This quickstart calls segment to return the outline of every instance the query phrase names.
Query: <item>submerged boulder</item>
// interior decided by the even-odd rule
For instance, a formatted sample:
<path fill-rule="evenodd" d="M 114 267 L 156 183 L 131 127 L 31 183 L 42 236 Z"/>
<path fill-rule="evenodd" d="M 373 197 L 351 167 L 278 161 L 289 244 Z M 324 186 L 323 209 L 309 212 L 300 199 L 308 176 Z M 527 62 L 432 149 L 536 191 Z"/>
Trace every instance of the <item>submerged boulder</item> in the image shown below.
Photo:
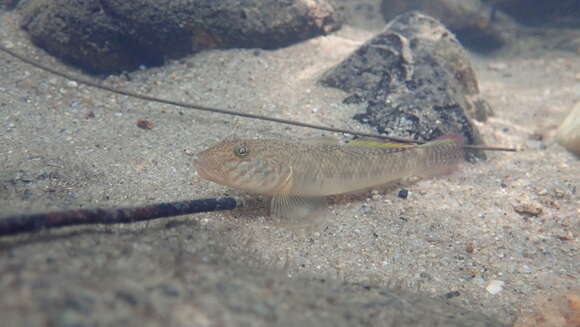
<path fill-rule="evenodd" d="M 516 32 L 519 28 L 517 23 L 509 16 L 495 6 L 489 4 L 482 0 L 383 0 L 381 4 L 381 12 L 387 22 L 398 15 L 408 11 L 416 10 L 440 20 L 449 29 L 454 32 L 462 43 L 466 46 L 479 51 L 491 51 L 497 49 L 514 41 L 516 37 Z"/>
<path fill-rule="evenodd" d="M 353 54 L 324 74 L 320 83 L 329 86 L 339 88 L 352 94 L 345 101 L 357 100 L 366 102 L 366 112 L 355 116 L 357 120 L 375 126 L 381 133 L 423 141 L 427 141 L 448 134 L 463 134 L 467 144 L 483 144 L 482 138 L 471 120 L 485 121 L 492 112 L 490 106 L 479 95 L 478 83 L 467 54 L 452 33 L 437 20 L 418 12 L 410 12 L 399 16 L 389 23 L 383 31 L 356 50 Z M 477 156 L 484 158 L 483 152 L 477 152 Z"/>
<path fill-rule="evenodd" d="M 166 58 L 176 58 L 205 49 L 218 48 L 259 48 L 270 49 L 282 47 L 316 36 L 326 34 L 341 27 L 341 20 L 332 6 L 325 0 L 249 0 L 245 1 L 231 0 L 186 0 L 182 1 L 162 0 L 89 0 L 85 1 L 71 0 L 40 0 L 31 2 L 24 13 L 23 28 L 27 30 L 34 42 L 55 56 L 79 66 L 88 71 L 98 73 L 115 73 L 136 68 L 140 65 L 161 65 Z"/>

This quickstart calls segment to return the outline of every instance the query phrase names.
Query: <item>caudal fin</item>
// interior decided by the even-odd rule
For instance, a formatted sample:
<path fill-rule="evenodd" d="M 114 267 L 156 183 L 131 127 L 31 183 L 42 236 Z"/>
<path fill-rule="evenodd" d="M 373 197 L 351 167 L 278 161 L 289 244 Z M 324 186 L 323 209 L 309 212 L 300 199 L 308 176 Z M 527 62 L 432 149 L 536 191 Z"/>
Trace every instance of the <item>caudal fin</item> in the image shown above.
<path fill-rule="evenodd" d="M 446 175 L 450 174 L 460 168 L 464 160 L 464 137 L 458 134 L 446 135 L 419 146 L 420 149 L 424 150 L 424 165 L 419 173 L 419 176 L 426 177 Z"/>

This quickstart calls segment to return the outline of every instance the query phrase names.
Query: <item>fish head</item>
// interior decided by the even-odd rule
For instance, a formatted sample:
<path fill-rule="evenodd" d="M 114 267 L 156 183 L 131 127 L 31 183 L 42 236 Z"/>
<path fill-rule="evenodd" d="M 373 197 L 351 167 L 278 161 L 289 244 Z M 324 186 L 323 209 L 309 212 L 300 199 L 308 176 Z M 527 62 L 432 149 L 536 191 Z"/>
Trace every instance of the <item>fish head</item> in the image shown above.
<path fill-rule="evenodd" d="M 194 162 L 198 175 L 205 179 L 227 186 L 261 194 L 272 194 L 282 191 L 284 187 L 289 187 L 292 171 L 284 142 L 273 140 L 249 140 L 229 138 L 214 145 L 199 154 Z"/>

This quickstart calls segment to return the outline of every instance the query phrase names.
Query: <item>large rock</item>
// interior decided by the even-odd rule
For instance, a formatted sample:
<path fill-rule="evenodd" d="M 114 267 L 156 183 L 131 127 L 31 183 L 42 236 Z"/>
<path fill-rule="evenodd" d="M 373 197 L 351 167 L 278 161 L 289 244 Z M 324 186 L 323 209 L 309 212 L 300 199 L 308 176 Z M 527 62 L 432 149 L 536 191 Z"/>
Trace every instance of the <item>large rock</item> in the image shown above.
<path fill-rule="evenodd" d="M 15 8 L 18 4 L 19 0 L 0 0 L 0 9 L 11 9 Z"/>
<path fill-rule="evenodd" d="M 344 100 L 358 99 L 367 102 L 367 112 L 354 117 L 375 127 L 381 132 L 393 136 L 406 137 L 426 142 L 444 134 L 462 134 L 468 144 L 479 144 L 483 143 L 479 133 L 470 119 L 484 121 L 491 112 L 491 108 L 479 95 L 477 80 L 466 53 L 451 32 L 435 19 L 417 12 L 411 12 L 399 16 L 387 25 L 385 30 L 360 47 L 349 57 L 326 73 L 321 80 L 323 84 L 342 89 L 353 94 Z M 484 153 L 478 152 L 479 157 L 483 157 Z"/>
<path fill-rule="evenodd" d="M 499 9 L 513 17 L 519 22 L 527 25 L 538 26 L 555 26 L 580 27 L 580 21 L 578 17 L 580 14 L 580 1 L 571 0 L 567 1 L 536 1 L 532 3 L 528 0 L 484 0 L 495 8 Z"/>
<path fill-rule="evenodd" d="M 108 73 L 134 69 L 140 65 L 159 65 L 167 58 L 175 58 L 207 48 L 260 48 L 271 49 L 281 47 L 316 36 L 328 33 L 340 27 L 340 20 L 332 6 L 325 0 L 220 0 L 185 0 L 181 1 L 165 0 L 85 0 L 36 0 L 24 12 L 23 25 L 35 43 L 61 59 L 76 64 L 89 72 Z"/>
<path fill-rule="evenodd" d="M 463 44 L 474 49 L 486 51 L 494 50 L 512 42 L 515 38 L 515 32 L 517 28 L 517 24 L 507 15 L 493 6 L 479 0 L 383 0 L 381 4 L 381 10 L 386 21 L 388 21 L 400 14 L 408 11 L 417 10 L 440 20 L 449 29 L 455 33 Z"/>

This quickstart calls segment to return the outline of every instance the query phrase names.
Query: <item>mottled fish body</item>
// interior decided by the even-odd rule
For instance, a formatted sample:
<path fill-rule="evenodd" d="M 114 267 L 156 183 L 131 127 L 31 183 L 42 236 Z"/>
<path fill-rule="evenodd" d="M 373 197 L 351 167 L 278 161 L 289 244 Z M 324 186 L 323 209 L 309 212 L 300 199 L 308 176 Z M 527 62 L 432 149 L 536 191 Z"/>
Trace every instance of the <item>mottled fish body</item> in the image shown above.
<path fill-rule="evenodd" d="M 272 196 L 271 213 L 277 216 L 303 218 L 325 204 L 325 196 L 350 192 L 384 184 L 406 177 L 415 176 L 427 177 L 452 172 L 463 160 L 463 142 L 461 136 L 448 136 L 420 145 L 396 144 L 373 141 L 357 141 L 346 144 L 340 144 L 327 138 L 303 142 L 294 142 L 270 139 L 258 140 L 227 139 L 200 153 L 195 163 L 199 176 L 217 183 L 252 192 Z"/>

